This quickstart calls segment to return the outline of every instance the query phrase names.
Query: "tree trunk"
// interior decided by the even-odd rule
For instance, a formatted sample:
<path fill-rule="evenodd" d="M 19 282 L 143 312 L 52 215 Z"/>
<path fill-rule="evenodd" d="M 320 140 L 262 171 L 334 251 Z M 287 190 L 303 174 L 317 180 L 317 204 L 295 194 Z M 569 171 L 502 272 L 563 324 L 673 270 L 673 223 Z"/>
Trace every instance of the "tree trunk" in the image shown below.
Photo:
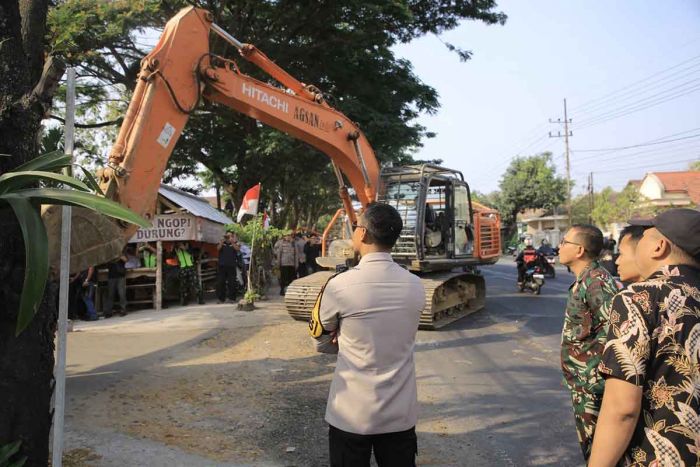
<path fill-rule="evenodd" d="M 15 338 L 15 328 L 20 295 L 24 277 L 25 247 L 22 236 L 11 209 L 0 208 L 0 403 L 0 446 L 21 439 L 21 456 L 28 456 L 27 466 L 45 466 L 48 462 L 48 443 L 51 420 L 50 402 L 53 387 L 54 339 L 57 315 L 56 308 L 56 286 L 49 285 L 35 318 L 23 333 Z M 47 4 L 47 0 L 0 1 L 0 72 L 4 78 L 0 82 L 0 152 L 11 157 L 0 157 L 0 175 L 37 155 L 41 120 L 45 109 L 43 105 L 49 96 L 33 93 L 43 67 L 43 42 Z M 27 18 L 20 18 L 20 5 Z"/>
<path fill-rule="evenodd" d="M 0 302 L 5 306 L 0 316 L 0 402 L 0 446 L 21 439 L 20 455 L 28 456 L 27 466 L 46 466 L 48 461 L 49 434 L 51 426 L 51 398 L 53 389 L 54 341 L 57 317 L 56 300 L 56 285 L 49 284 L 42 303 L 29 327 L 19 336 L 15 338 L 15 330 L 19 297 L 24 275 L 24 247 L 20 230 L 10 210 L 3 210 L 0 214 L 0 263 L 2 267 L 0 274 Z"/>

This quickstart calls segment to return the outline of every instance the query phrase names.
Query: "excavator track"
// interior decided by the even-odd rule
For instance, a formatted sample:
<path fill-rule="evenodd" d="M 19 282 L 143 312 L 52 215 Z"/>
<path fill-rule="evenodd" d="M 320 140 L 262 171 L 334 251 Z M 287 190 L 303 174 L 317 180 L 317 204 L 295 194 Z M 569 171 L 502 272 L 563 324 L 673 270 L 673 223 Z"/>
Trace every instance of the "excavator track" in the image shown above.
<path fill-rule="evenodd" d="M 426 302 L 420 320 L 419 329 L 435 330 L 455 321 L 484 307 L 485 301 L 485 282 L 482 276 L 473 273 L 463 272 L 441 272 L 421 275 L 426 294 Z M 296 320 L 308 321 L 317 297 L 323 286 L 334 273 L 329 271 L 322 271 L 294 281 L 287 289 L 285 297 L 285 305 L 290 316 Z"/>
<path fill-rule="evenodd" d="M 296 320 L 305 321 L 309 321 L 312 309 L 319 294 L 323 286 L 334 273 L 331 271 L 320 271 L 294 281 L 287 287 L 284 300 L 286 308 L 291 317 Z"/>

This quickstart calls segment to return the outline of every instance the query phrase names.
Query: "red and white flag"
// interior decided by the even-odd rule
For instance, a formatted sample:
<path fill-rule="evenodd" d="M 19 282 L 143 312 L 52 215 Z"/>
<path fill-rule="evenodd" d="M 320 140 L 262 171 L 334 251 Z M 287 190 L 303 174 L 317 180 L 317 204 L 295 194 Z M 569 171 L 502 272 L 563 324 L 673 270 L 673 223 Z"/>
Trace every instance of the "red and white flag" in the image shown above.
<path fill-rule="evenodd" d="M 260 195 L 260 184 L 257 184 L 246 192 L 237 216 L 237 222 L 240 223 L 244 215 L 249 214 L 254 216 L 257 215 L 259 201 Z"/>

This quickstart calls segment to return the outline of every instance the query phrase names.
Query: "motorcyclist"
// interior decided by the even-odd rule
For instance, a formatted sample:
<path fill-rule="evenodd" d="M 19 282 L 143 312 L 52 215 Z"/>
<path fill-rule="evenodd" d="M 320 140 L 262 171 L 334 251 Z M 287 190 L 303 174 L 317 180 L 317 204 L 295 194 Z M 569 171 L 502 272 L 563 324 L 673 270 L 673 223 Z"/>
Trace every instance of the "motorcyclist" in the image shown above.
<path fill-rule="evenodd" d="M 518 273 L 518 284 L 520 285 L 524 281 L 525 273 L 528 268 L 543 264 L 543 255 L 533 247 L 531 238 L 525 238 L 525 247 L 516 258 L 516 261 Z"/>
<path fill-rule="evenodd" d="M 549 259 L 557 256 L 557 251 L 550 244 L 546 238 L 542 239 L 540 247 L 538 248 L 538 252 L 543 256 L 543 260 L 542 265 L 545 271 L 545 273 L 550 275 L 553 277 L 555 276 L 555 272 L 553 264 L 550 264 Z"/>
<path fill-rule="evenodd" d="M 542 239 L 541 244 L 538 250 L 543 256 L 556 256 L 556 253 L 554 249 L 550 244 L 548 240 L 545 238 L 546 239 Z"/>

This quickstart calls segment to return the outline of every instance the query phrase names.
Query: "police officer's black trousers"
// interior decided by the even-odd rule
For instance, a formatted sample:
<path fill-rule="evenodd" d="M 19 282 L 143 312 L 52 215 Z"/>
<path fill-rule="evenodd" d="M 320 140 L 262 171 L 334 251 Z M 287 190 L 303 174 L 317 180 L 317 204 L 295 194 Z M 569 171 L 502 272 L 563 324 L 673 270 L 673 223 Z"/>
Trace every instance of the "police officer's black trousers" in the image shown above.
<path fill-rule="evenodd" d="M 350 433 L 329 425 L 329 439 L 330 461 L 331 467 L 369 467 L 372 450 L 379 467 L 415 467 L 415 461 L 417 450 L 417 439 L 415 431 L 415 427 L 405 431 L 372 435 L 363 435 Z"/>
<path fill-rule="evenodd" d="M 231 300 L 235 300 L 238 292 L 238 287 L 236 275 L 237 275 L 237 270 L 236 266 L 218 266 L 217 283 L 217 294 L 218 300 L 223 302 L 227 298 Z"/>

